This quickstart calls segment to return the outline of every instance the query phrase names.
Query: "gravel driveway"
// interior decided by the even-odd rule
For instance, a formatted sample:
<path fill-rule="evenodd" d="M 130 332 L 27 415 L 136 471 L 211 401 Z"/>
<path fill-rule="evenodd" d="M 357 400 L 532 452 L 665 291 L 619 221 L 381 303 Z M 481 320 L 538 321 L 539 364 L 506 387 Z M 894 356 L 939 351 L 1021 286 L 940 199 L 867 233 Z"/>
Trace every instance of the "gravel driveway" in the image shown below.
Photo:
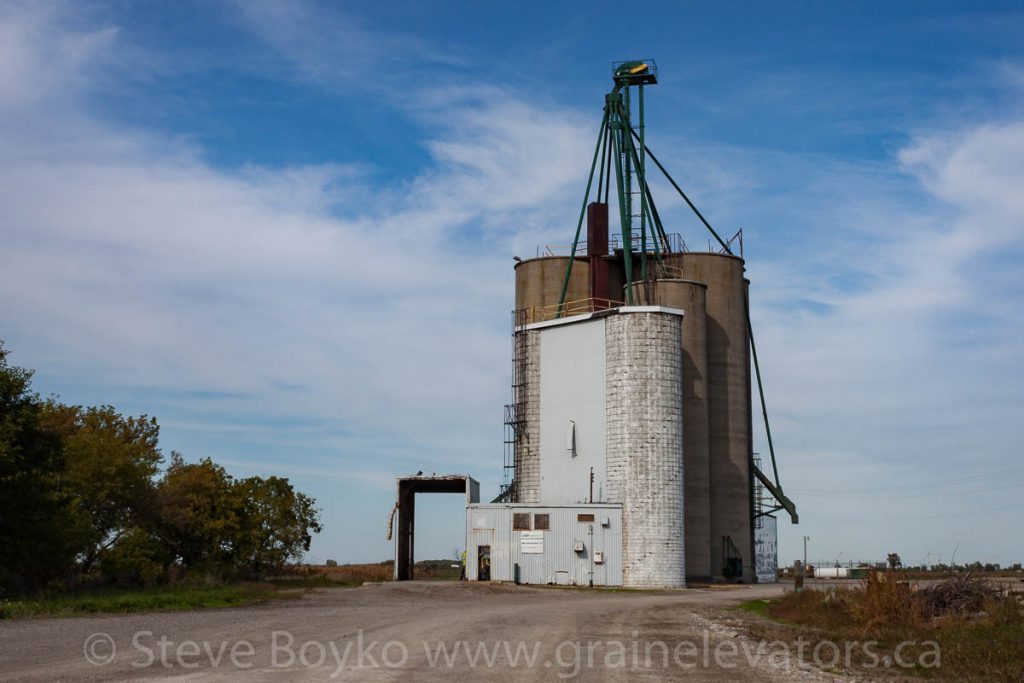
<path fill-rule="evenodd" d="M 406 582 L 310 591 L 300 599 L 275 601 L 250 607 L 196 611 L 0 622 L 0 677 L 6 680 L 137 680 L 158 678 L 188 680 L 409 680 L 642 680 L 747 681 L 836 680 L 829 675 L 798 669 L 794 660 L 772 659 L 721 617 L 723 609 L 747 599 L 777 595 L 783 587 L 776 585 L 653 592 L 582 590 L 448 582 Z"/>

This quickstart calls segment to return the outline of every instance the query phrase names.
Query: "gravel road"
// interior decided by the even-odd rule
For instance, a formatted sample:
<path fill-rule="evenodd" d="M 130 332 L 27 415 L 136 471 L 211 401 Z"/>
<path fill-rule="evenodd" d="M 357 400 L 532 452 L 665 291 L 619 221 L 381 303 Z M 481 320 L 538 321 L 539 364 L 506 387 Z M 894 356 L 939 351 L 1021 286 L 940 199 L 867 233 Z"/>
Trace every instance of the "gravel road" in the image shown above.
<path fill-rule="evenodd" d="M 798 669 L 793 659 L 772 658 L 732 627 L 723 610 L 744 600 L 778 594 L 783 587 L 775 585 L 654 592 L 579 590 L 472 583 L 408 582 L 310 591 L 300 599 L 274 601 L 244 608 L 72 618 L 0 621 L 0 678 L 7 680 L 295 680 L 421 681 L 426 680 L 579 680 L 664 681 L 684 678 L 694 681 L 834 681 L 831 675 Z"/>

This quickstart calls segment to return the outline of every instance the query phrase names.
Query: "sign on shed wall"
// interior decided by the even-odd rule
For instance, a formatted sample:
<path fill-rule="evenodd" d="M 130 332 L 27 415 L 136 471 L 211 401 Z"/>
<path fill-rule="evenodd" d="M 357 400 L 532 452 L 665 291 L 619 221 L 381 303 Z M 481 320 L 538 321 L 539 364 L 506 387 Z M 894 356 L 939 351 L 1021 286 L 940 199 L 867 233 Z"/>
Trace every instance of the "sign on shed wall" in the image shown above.
<path fill-rule="evenodd" d="M 524 554 L 543 554 L 544 550 L 544 532 L 540 531 L 522 531 L 520 534 L 520 552 Z"/>

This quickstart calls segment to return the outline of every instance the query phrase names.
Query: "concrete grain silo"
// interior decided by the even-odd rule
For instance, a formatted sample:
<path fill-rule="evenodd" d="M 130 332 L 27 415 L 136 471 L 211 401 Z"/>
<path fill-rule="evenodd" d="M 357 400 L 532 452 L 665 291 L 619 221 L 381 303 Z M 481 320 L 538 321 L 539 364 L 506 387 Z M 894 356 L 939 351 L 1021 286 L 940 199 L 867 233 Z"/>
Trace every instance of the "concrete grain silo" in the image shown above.
<path fill-rule="evenodd" d="M 707 342 L 706 329 L 706 306 L 707 286 L 702 282 L 677 278 L 661 278 L 648 283 L 633 283 L 634 301 L 641 304 L 663 306 L 684 311 L 681 327 L 682 396 L 685 512 L 686 577 L 689 582 L 707 582 L 713 578 L 711 551 L 710 465 L 709 454 Z"/>
<path fill-rule="evenodd" d="M 750 461 L 752 456 L 751 374 L 744 264 L 741 258 L 724 254 L 687 252 L 665 256 L 666 265 L 683 273 L 686 277 L 706 284 L 706 326 L 711 558 L 712 576 L 753 580 L 753 559 L 752 488 Z"/>
<path fill-rule="evenodd" d="M 784 508 L 797 523 L 796 507 L 781 491 L 765 409 L 765 428 L 775 476 L 773 483 L 753 462 L 752 362 L 756 364 L 742 251 L 742 231 L 724 241 L 645 144 L 643 89 L 658 82 L 654 60 L 637 60 L 614 65 L 614 88 L 604 98 L 603 118 L 573 242 L 564 253 L 520 261 L 515 267 L 512 404 L 506 406 L 506 482 L 494 505 L 514 506 L 512 530 L 487 528 L 493 519 L 508 519 L 507 510 L 468 510 L 477 557 L 489 556 L 488 538 L 508 538 L 521 544 L 517 552 L 500 552 L 516 566 L 503 568 L 504 575 L 518 575 L 519 561 L 529 564 L 529 577 L 548 571 L 557 577 L 595 577 L 629 586 L 681 587 L 688 581 L 757 581 L 754 520 Z M 648 162 L 657 167 L 717 242 L 716 251 L 692 252 L 680 235 L 666 233 L 646 178 Z M 770 510 L 755 508 L 754 477 L 778 504 Z M 594 571 L 614 547 L 616 571 Z M 614 193 L 619 226 L 609 230 L 609 199 Z M 525 556 L 547 553 L 545 537 L 560 545 L 546 561 Z M 552 519 L 561 519 L 559 532 L 545 535 Z M 587 512 L 596 506 L 617 512 L 611 515 Z M 572 554 L 560 546 L 572 536 Z M 640 125 L 633 119 L 635 101 Z"/>
<path fill-rule="evenodd" d="M 683 413 L 682 330 L 679 312 L 668 309 L 632 313 L 622 307 L 619 314 L 606 316 L 606 444 L 607 500 L 623 504 L 623 571 L 625 586 L 683 587 L 686 582 L 685 506 L 683 447 L 684 437 Z"/>

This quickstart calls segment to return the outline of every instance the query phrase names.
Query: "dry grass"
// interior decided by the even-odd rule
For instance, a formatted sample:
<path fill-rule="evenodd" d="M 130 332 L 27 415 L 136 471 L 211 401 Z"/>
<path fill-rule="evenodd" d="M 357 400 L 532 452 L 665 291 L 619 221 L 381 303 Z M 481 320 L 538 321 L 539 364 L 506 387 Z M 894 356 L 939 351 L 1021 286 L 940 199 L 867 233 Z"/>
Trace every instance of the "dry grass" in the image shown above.
<path fill-rule="evenodd" d="M 319 579 L 344 584 L 356 584 L 364 582 L 392 581 L 393 577 L 393 562 L 387 562 L 364 564 L 348 564 L 332 566 L 320 565 L 296 565 L 289 567 L 283 578 Z M 460 576 L 460 568 L 451 566 L 454 562 L 450 560 L 427 560 L 416 563 L 414 571 L 416 580 L 458 580 Z"/>
<path fill-rule="evenodd" d="M 895 575 L 872 572 L 864 582 L 861 588 L 848 597 L 849 611 L 861 635 L 866 637 L 875 636 L 882 638 L 899 638 L 914 632 L 924 624 L 925 619 L 923 603 L 913 591 L 909 582 L 896 579 Z"/>
<path fill-rule="evenodd" d="M 845 643 L 877 641 L 880 648 L 890 650 L 902 641 L 936 641 L 941 648 L 941 667 L 913 671 L 918 675 L 958 681 L 1024 681 L 1024 609 L 1019 598 L 981 579 L 961 576 L 931 587 L 919 589 L 896 574 L 873 574 L 855 588 L 788 592 L 781 598 L 751 611 L 788 624 L 792 635 L 832 641 L 841 646 Z M 904 653 L 913 656 L 912 647 Z"/>
<path fill-rule="evenodd" d="M 332 567 L 315 566 L 310 568 L 331 578 L 338 580 L 385 581 L 390 581 L 393 577 L 393 567 L 391 562 L 384 564 L 379 563 L 373 564 L 349 564 Z"/>

